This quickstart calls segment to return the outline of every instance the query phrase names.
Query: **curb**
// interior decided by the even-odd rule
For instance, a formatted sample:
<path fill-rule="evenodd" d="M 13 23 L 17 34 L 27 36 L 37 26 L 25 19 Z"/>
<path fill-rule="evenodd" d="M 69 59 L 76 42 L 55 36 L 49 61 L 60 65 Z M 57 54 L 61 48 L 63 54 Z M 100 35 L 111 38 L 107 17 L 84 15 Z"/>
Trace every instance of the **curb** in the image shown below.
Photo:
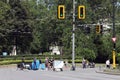
<path fill-rule="evenodd" d="M 0 68 L 7 68 L 16 67 L 18 65 L 14 64 L 9 64 L 11 65 L 0 65 Z"/>
<path fill-rule="evenodd" d="M 114 75 L 120 75 L 120 73 L 119 72 L 115 72 L 111 71 L 113 72 L 107 71 L 109 72 L 103 71 L 94 71 L 97 73 L 107 74 Z"/>

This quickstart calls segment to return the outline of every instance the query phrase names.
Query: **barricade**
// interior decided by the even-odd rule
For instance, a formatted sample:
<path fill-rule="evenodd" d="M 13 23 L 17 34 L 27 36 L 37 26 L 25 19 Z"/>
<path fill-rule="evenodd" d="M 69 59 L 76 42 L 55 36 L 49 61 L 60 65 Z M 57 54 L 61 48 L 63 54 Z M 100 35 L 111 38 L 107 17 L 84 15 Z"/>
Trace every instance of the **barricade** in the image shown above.
<path fill-rule="evenodd" d="M 53 65 L 53 71 L 60 69 L 58 70 L 63 71 L 64 63 L 64 61 L 60 60 L 54 60 Z"/>

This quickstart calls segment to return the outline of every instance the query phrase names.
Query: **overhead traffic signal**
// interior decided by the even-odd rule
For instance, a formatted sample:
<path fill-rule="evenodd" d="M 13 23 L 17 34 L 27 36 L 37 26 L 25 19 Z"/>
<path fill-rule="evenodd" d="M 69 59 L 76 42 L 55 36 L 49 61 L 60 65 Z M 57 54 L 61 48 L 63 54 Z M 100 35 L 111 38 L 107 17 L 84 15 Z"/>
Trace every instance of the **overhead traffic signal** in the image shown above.
<path fill-rule="evenodd" d="M 58 5 L 58 19 L 65 19 L 65 6 L 63 5 Z"/>
<path fill-rule="evenodd" d="M 80 5 L 79 7 L 78 5 L 78 18 L 81 19 L 85 19 L 85 6 L 84 5 Z"/>

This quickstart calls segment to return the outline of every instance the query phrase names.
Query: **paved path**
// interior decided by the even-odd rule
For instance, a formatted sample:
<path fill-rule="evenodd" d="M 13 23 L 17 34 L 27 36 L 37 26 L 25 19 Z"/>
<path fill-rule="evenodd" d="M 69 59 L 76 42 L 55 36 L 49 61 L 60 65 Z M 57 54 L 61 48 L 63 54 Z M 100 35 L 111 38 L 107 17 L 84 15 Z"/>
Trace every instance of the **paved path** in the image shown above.
<path fill-rule="evenodd" d="M 0 80 L 120 80 L 120 75 L 112 75 L 97 73 L 95 72 L 97 68 L 88 68 L 86 69 L 78 68 L 77 67 L 75 71 L 70 71 L 70 69 L 64 69 L 64 71 L 60 72 L 62 71 L 53 71 L 39 70 L 35 71 L 31 70 L 25 70 L 21 71 L 23 70 L 18 70 L 14 67 L 7 67 L 5 68 L 0 68 Z"/>

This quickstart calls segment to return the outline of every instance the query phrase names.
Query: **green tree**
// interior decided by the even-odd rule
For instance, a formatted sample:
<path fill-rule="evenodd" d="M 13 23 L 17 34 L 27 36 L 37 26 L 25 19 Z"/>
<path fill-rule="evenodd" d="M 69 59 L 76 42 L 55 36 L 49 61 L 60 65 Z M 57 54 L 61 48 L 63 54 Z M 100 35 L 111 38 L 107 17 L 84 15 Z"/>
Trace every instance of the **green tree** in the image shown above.
<path fill-rule="evenodd" d="M 10 48 L 14 47 L 11 45 L 17 45 L 17 49 L 21 52 L 25 52 L 24 53 L 27 51 L 28 53 L 30 43 L 32 40 L 32 35 L 28 33 L 32 32 L 31 27 L 31 23 L 30 25 L 31 20 L 28 18 L 30 17 L 28 13 L 28 11 L 24 5 L 22 4 L 21 3 L 19 0 L 12 0 L 14 1 L 10 1 L 9 4 L 4 3 L 1 5 L 5 4 L 3 5 L 6 6 L 6 10 L 4 7 L 4 12 L 2 12 L 3 16 L 2 18 L 1 16 L 2 22 L 1 27 L 4 32 L 4 38 L 2 38 L 4 42 L 3 42 L 5 46 L 6 50 L 7 49 L 10 53 L 12 49 Z M 3 39 L 5 38 L 6 40 Z M 29 42 L 28 40 L 29 38 Z"/>
<path fill-rule="evenodd" d="M 8 50 L 6 48 L 8 43 L 6 35 L 8 31 L 7 32 L 6 25 L 6 18 L 5 20 L 6 13 L 10 8 L 11 7 L 7 4 L 1 1 L 0 2 L 0 52 Z M 9 47 L 9 46 L 8 45 L 8 47 Z"/>

